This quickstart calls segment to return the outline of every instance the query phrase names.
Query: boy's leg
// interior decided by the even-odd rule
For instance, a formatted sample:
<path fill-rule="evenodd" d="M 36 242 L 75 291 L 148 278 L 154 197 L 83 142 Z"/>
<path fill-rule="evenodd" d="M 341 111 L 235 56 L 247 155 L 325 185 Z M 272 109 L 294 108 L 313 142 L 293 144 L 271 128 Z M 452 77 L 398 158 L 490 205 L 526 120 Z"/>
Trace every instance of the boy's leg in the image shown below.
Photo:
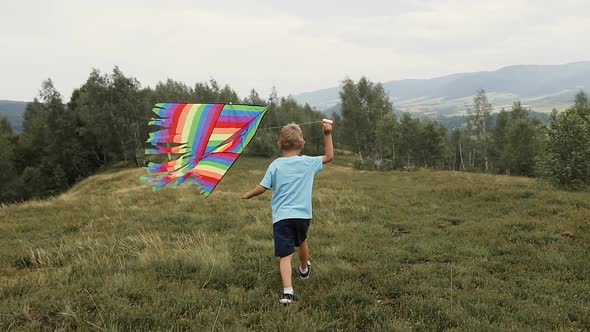
<path fill-rule="evenodd" d="M 293 254 L 291 254 L 291 255 L 283 257 L 280 258 L 280 271 L 283 287 L 284 289 L 288 288 L 292 288 L 292 281 L 291 277 L 292 272 L 291 261 Z"/>
<path fill-rule="evenodd" d="M 300 266 L 300 270 L 306 270 L 307 268 L 307 264 L 309 260 L 309 250 L 307 240 L 306 240 L 301 243 L 301 244 L 298 249 L 299 262 Z"/>

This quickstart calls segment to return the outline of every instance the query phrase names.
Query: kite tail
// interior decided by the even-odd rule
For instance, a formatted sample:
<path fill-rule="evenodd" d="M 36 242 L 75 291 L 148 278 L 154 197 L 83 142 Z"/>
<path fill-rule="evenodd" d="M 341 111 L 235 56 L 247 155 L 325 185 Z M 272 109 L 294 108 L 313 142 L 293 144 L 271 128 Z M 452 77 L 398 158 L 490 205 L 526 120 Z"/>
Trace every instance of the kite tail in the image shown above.
<path fill-rule="evenodd" d="M 177 187 L 181 185 L 186 182 L 189 178 L 193 178 L 197 176 L 198 176 L 194 171 L 190 171 L 185 174 L 177 178 L 175 183 L 174 186 Z M 192 181 L 188 183 L 194 183 L 195 180 L 192 180 Z"/>
<path fill-rule="evenodd" d="M 141 178 L 140 176 L 140 181 L 144 184 L 153 184 L 152 189 L 154 192 L 157 191 L 163 187 L 167 184 L 173 180 L 166 177 L 156 177 L 142 176 Z"/>
<path fill-rule="evenodd" d="M 197 179 L 199 178 L 192 180 L 190 183 L 197 186 L 200 190 L 200 193 L 204 195 L 205 196 L 209 196 L 211 193 L 213 189 L 206 186 Z"/>
<path fill-rule="evenodd" d="M 159 126 L 163 127 L 167 127 L 167 119 L 154 119 L 152 118 L 148 123 L 148 125 Z"/>
<path fill-rule="evenodd" d="M 190 162 L 189 163 L 188 159 L 183 155 L 178 158 L 167 162 L 160 163 L 150 162 L 146 168 L 149 174 L 162 173 L 170 173 L 179 171 L 188 166 Z"/>
<path fill-rule="evenodd" d="M 169 175 L 165 177 L 156 182 L 152 188 L 153 191 L 156 192 L 158 191 L 169 183 L 173 181 L 175 176 Z"/>
<path fill-rule="evenodd" d="M 155 146 L 157 148 L 153 149 L 145 149 L 145 154 L 148 155 L 169 154 L 167 153 L 174 154 L 185 154 L 191 151 L 184 145 L 180 145 L 182 146 L 173 147 L 169 147 Z"/>
<path fill-rule="evenodd" d="M 141 176 L 140 179 L 141 183 L 146 184 L 152 183 L 156 181 L 153 177 L 145 176 Z"/>
<path fill-rule="evenodd" d="M 174 105 L 175 104 L 161 103 L 157 103 L 152 110 L 155 114 L 162 118 L 169 118 L 173 116 L 177 109 Z M 181 105 L 183 104 L 179 104 L 177 105 Z"/>
<path fill-rule="evenodd" d="M 145 142 L 153 144 L 154 145 L 158 143 L 185 143 L 183 142 L 179 142 L 181 139 L 181 135 L 177 133 L 173 132 L 169 129 L 164 129 L 157 131 L 150 133 L 149 132 L 149 137 L 147 141 Z"/>

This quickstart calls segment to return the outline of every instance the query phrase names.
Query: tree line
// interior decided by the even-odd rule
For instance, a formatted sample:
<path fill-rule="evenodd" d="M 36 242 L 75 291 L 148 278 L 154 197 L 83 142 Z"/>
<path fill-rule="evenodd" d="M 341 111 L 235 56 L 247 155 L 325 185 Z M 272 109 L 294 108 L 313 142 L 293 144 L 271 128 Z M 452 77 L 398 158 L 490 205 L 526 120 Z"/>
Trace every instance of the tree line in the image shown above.
<path fill-rule="evenodd" d="M 437 122 L 429 119 L 412 117 L 407 113 L 396 115 L 393 106 L 381 84 L 376 84 L 363 77 L 356 82 L 349 79 L 343 81 L 341 90 L 343 143 L 360 157 L 355 166 L 362 169 L 383 170 L 425 168 L 456 171 L 483 172 L 500 174 L 543 177 L 560 186 L 572 189 L 587 189 L 590 185 L 590 106 L 587 95 L 583 90 L 577 94 L 572 107 L 560 113 L 556 109 L 551 113 L 549 126 L 544 124 L 517 99 L 509 110 L 502 109 L 493 123 L 492 118 L 492 107 L 484 90 L 479 90 L 468 113 L 466 125 L 449 130 Z"/>
<path fill-rule="evenodd" d="M 146 161 L 144 151 L 148 133 L 154 129 L 148 126 L 148 121 L 155 115 L 150 111 L 157 102 L 205 103 L 224 102 L 267 105 L 268 111 L 255 138 L 247 150 L 247 154 L 267 157 L 276 154 L 278 128 L 264 130 L 292 122 L 300 123 L 321 120 L 322 114 L 307 105 L 300 105 L 291 98 L 279 97 L 274 87 L 269 99 L 262 99 L 253 88 L 247 97 L 242 98 L 228 85 L 221 86 L 213 79 L 190 86 L 171 79 L 158 83 L 154 88 L 142 86 L 137 79 L 127 76 L 118 67 L 108 74 L 93 69 L 86 81 L 72 93 L 66 103 L 50 79 L 43 82 L 38 97 L 27 105 L 23 118 L 23 132 L 16 133 L 6 118 L 0 118 L 0 202 L 13 202 L 56 195 L 104 166 L 120 164 L 126 166 L 144 166 Z M 316 126 L 304 126 L 306 141 L 305 153 L 314 154 L 322 152 L 323 144 L 320 124 Z"/>
<path fill-rule="evenodd" d="M 38 98 L 27 105 L 23 118 L 23 132 L 16 133 L 6 118 L 0 118 L 0 202 L 13 202 L 56 195 L 102 167 L 116 164 L 140 167 L 145 165 L 144 143 L 152 129 L 148 125 L 153 105 L 158 102 L 204 103 L 218 102 L 268 105 L 268 111 L 257 134 L 246 151 L 248 155 L 269 157 L 277 154 L 277 135 L 281 126 L 291 122 L 304 123 L 319 121 L 324 115 L 308 105 L 301 105 L 289 97 L 280 97 L 274 88 L 268 98 L 261 98 L 254 89 L 243 99 L 228 85 L 221 86 L 213 79 L 190 86 L 171 79 L 159 83 L 154 87 L 142 87 L 137 79 L 127 76 L 117 66 L 110 74 L 93 70 L 85 82 L 74 91 L 66 103 L 49 78 L 42 83 Z M 475 96 L 466 125 L 449 130 L 437 121 L 413 117 L 406 113 L 397 116 L 394 107 L 382 85 L 361 77 L 357 82 L 347 79 L 342 82 L 340 96 L 342 107 L 341 114 L 333 114 L 337 128 L 334 134 L 336 147 L 354 152 L 358 157 L 355 167 L 363 169 L 384 170 L 423 168 L 543 177 L 565 188 L 582 189 L 590 187 L 590 105 L 587 94 L 580 90 L 571 109 L 560 113 L 553 111 L 549 125 L 542 124 L 520 101 L 515 101 L 511 109 L 502 110 L 492 122 L 492 107 L 483 89 Z M 306 140 L 304 154 L 323 154 L 323 135 L 319 124 L 302 125 Z"/>

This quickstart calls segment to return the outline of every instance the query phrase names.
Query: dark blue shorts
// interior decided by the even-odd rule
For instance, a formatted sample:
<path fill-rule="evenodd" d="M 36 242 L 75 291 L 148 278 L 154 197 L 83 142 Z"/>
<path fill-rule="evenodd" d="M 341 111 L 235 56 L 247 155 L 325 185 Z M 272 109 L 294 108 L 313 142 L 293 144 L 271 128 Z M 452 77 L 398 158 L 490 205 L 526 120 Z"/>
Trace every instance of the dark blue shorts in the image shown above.
<path fill-rule="evenodd" d="M 285 257 L 294 253 L 295 247 L 299 247 L 303 241 L 305 241 L 307 237 L 307 231 L 310 223 L 310 219 L 284 219 L 273 224 L 273 229 L 275 249 L 275 256 L 280 257 Z"/>

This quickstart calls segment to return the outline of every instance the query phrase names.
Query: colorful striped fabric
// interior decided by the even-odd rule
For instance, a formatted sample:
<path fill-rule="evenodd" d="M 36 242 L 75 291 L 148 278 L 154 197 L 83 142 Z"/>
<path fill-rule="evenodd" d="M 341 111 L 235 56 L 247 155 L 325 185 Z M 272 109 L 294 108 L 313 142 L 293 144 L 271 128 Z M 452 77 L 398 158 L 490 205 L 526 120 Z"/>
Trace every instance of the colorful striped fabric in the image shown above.
<path fill-rule="evenodd" d="M 176 187 L 185 182 L 198 185 L 205 196 L 209 196 L 254 136 L 268 108 L 261 106 L 222 104 L 200 104 L 158 103 L 153 110 L 160 118 L 150 120 L 149 125 L 158 126 L 162 129 L 151 133 L 147 142 L 151 144 L 152 148 L 146 149 L 145 154 L 168 156 L 169 161 L 161 163 L 149 163 L 146 170 L 154 176 L 142 177 L 142 181 L 154 183 L 153 188 L 155 192 L 172 181 Z"/>

